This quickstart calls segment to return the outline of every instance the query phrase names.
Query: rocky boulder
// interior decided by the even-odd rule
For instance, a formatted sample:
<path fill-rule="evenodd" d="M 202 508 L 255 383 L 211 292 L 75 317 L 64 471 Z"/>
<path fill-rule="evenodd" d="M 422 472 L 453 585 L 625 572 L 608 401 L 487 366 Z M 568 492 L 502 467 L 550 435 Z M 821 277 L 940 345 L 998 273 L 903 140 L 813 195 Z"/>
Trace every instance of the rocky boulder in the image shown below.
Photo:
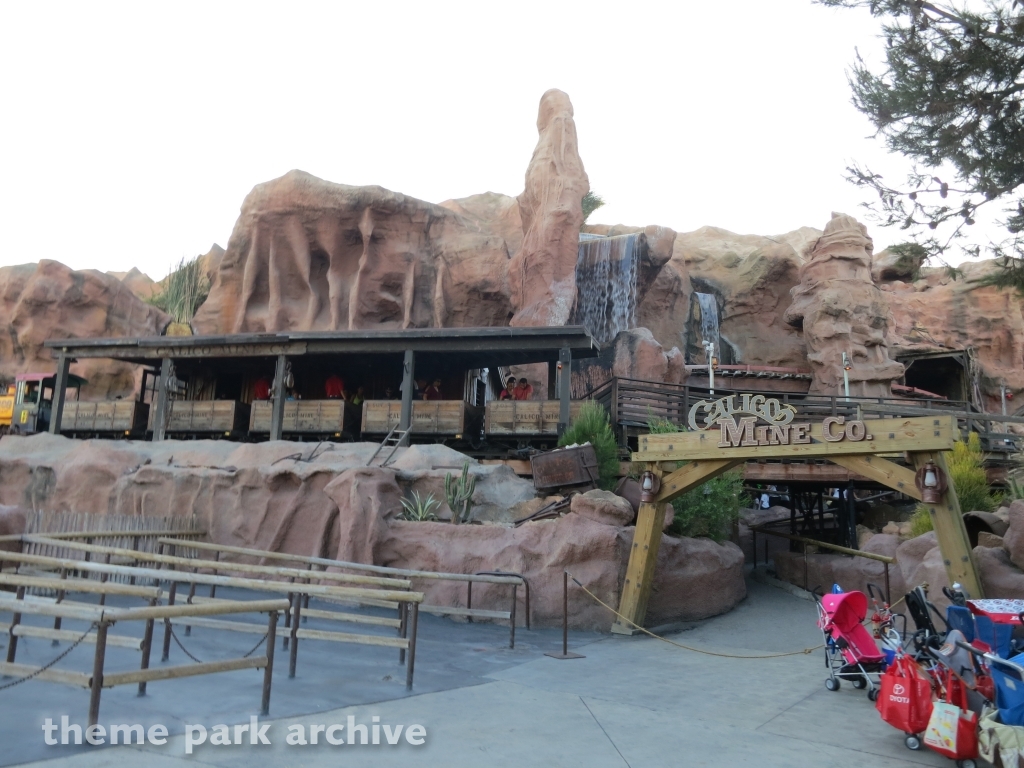
<path fill-rule="evenodd" d="M 635 516 L 632 506 L 629 501 L 611 492 L 599 490 L 594 490 L 573 496 L 570 503 L 571 512 L 605 525 L 626 526 L 632 522 Z"/>
<path fill-rule="evenodd" d="M 0 505 L 0 536 L 19 535 L 27 531 L 27 517 L 25 511 L 16 506 Z M 21 546 L 19 542 L 6 542 L 0 541 L 0 551 L 21 552 Z"/>
<path fill-rule="evenodd" d="M 1024 500 L 1015 500 L 1010 506 L 1007 512 L 1009 524 L 1007 529 L 1003 535 L 1003 543 L 1010 559 L 1018 568 L 1024 568 Z"/>
<path fill-rule="evenodd" d="M 58 262 L 44 259 L 36 263 L 0 268 L 0 326 L 7 329 L 0 337 L 0 375 L 10 377 L 25 372 L 54 372 L 55 363 L 51 353 L 42 343 L 49 339 L 78 338 L 158 336 L 170 320 L 167 315 L 142 301 L 121 281 L 107 274 L 93 270 L 76 271 Z M 127 395 L 135 391 L 135 372 L 133 367 L 104 360 L 88 360 L 73 365 L 71 371 L 84 377 L 89 381 L 82 394 L 85 399 Z"/>

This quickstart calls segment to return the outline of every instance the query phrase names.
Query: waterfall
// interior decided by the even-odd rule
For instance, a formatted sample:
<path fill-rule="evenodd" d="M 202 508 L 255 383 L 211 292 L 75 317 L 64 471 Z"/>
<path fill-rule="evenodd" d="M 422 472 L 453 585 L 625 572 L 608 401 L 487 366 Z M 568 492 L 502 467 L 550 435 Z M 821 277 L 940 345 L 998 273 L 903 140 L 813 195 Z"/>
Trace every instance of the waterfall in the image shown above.
<path fill-rule="evenodd" d="M 642 234 L 631 234 L 611 237 L 580 236 L 576 270 L 577 298 L 572 323 L 585 326 L 599 343 L 605 344 L 612 341 L 619 332 L 636 327 L 637 285 Z"/>
<path fill-rule="evenodd" d="M 696 292 L 695 295 L 697 299 L 700 315 L 699 319 L 701 336 L 702 341 L 707 341 L 714 344 L 715 355 L 720 359 L 723 357 L 719 327 L 719 316 L 717 299 L 714 295 Z"/>

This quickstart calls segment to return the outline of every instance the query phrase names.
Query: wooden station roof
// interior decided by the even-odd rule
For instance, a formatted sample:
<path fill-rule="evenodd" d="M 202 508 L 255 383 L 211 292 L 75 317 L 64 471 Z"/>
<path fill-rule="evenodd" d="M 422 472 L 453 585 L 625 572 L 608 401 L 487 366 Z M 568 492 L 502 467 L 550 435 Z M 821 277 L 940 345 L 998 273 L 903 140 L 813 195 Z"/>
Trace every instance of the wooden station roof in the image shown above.
<path fill-rule="evenodd" d="M 75 359 L 97 358 L 112 359 L 137 364 L 154 365 L 164 358 L 210 362 L 282 355 L 292 357 L 321 357 L 351 355 L 365 358 L 402 356 L 409 349 L 426 359 L 468 369 L 558 361 L 560 349 L 569 348 L 573 359 L 595 357 L 600 351 L 600 346 L 585 327 L 579 326 L 559 327 L 485 327 L 267 333 L 205 336 L 78 339 L 47 340 L 44 344 L 56 356 L 62 352 Z"/>

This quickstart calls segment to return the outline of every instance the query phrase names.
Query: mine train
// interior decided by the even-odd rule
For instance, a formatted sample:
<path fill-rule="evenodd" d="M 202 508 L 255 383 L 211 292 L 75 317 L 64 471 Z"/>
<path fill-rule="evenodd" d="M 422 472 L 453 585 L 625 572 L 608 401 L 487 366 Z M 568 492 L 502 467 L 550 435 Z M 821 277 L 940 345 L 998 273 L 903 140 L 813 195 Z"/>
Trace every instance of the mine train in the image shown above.
<path fill-rule="evenodd" d="M 555 446 L 561 406 L 558 400 L 492 400 L 481 405 L 464 399 L 414 400 L 410 436 L 411 442 L 441 442 L 483 453 Z M 368 399 L 349 391 L 307 399 L 293 385 L 283 408 L 283 438 L 301 441 L 379 441 L 400 423 L 401 401 L 397 399 Z M 269 438 L 273 404 L 258 378 L 245 386 L 240 399 L 186 399 L 193 387 L 179 381 L 166 415 L 165 433 L 168 438 L 257 441 Z M 151 439 L 154 431 L 153 374 L 145 370 L 141 390 L 132 400 L 122 398 L 84 402 L 79 396 L 86 379 L 70 374 L 59 433 L 74 438 Z M 0 430 L 23 435 L 46 431 L 50 425 L 55 379 L 54 373 L 20 374 L 0 399 Z M 478 400 L 484 400 L 484 384 L 468 376 L 466 389 Z M 305 389 L 312 394 L 324 395 L 328 377 L 322 382 L 309 382 Z M 577 415 L 581 402 L 573 401 L 570 410 L 572 419 Z"/>

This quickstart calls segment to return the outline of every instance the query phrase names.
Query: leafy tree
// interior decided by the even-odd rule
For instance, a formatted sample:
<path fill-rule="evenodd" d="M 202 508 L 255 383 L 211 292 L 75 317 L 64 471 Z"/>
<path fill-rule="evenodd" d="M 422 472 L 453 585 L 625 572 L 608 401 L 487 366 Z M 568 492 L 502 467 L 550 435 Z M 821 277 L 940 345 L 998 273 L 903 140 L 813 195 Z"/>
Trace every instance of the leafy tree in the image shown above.
<path fill-rule="evenodd" d="M 599 487 L 604 490 L 612 490 L 617 483 L 619 470 L 618 449 L 612 429 L 610 425 L 607 411 L 598 402 L 586 401 L 581 406 L 577 416 L 559 439 L 559 448 L 575 444 L 583 444 L 588 442 L 593 446 L 598 464 Z"/>
<path fill-rule="evenodd" d="M 588 191 L 581 201 L 584 222 L 585 224 L 591 214 L 599 208 L 605 205 L 605 200 L 599 195 L 592 191 Z"/>
<path fill-rule="evenodd" d="M 883 70 L 874 73 L 859 55 L 850 75 L 854 105 L 871 120 L 890 151 L 909 157 L 914 165 L 905 185 L 893 184 L 859 164 L 848 168 L 848 178 L 857 185 L 875 191 L 879 200 L 870 206 L 880 223 L 910 231 L 915 242 L 928 257 L 940 257 L 956 242 L 966 255 L 978 256 L 983 248 L 966 235 L 981 208 L 1002 206 L 1006 237 L 985 247 L 1003 268 L 987 282 L 1024 290 L 1024 154 L 1024 78 L 1024 4 L 1019 0 L 996 0 L 956 6 L 949 2 L 918 0 L 814 0 L 829 7 L 864 8 L 881 21 L 886 48 Z"/>

